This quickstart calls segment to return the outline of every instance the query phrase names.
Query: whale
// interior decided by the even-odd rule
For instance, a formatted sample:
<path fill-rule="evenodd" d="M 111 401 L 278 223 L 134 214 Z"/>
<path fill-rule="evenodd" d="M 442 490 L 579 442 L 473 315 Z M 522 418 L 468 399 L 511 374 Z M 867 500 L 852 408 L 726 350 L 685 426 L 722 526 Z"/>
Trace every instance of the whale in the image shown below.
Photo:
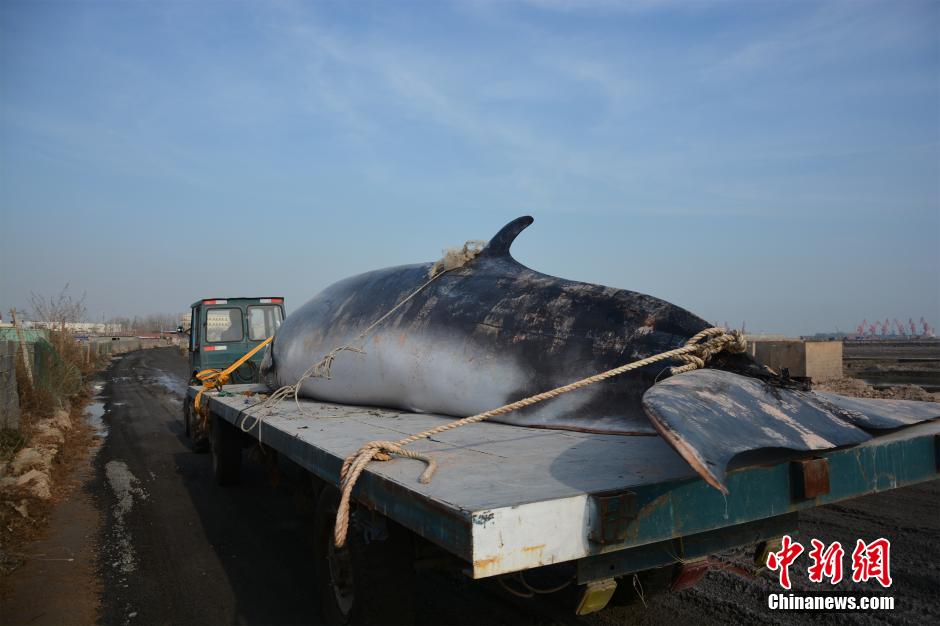
<path fill-rule="evenodd" d="M 301 396 L 325 401 L 396 408 L 408 411 L 456 416 L 471 415 L 683 344 L 686 339 L 710 325 L 705 320 L 664 300 L 631 291 L 558 278 L 529 269 L 514 259 L 509 250 L 516 237 L 534 220 L 526 215 L 505 225 L 472 260 L 435 280 L 370 334 L 362 344 L 362 353 L 342 352 L 336 355 L 329 378 L 309 378 L 302 383 Z M 291 313 L 278 329 L 270 351 L 277 386 L 294 384 L 314 361 L 336 347 L 353 343 L 362 330 L 428 280 L 431 262 L 372 271 L 337 282 Z M 605 433 L 656 434 L 641 406 L 641 397 L 665 367 L 661 365 L 642 369 L 500 418 L 510 424 Z M 722 361 L 723 366 L 746 371 L 751 375 L 767 374 L 746 355 L 732 355 Z"/>
<path fill-rule="evenodd" d="M 547 275 L 520 264 L 511 254 L 512 243 L 534 220 L 525 215 L 506 224 L 480 250 L 462 265 L 434 274 L 436 264 L 427 262 L 374 270 L 333 283 L 288 316 L 277 330 L 262 362 L 262 375 L 272 389 L 299 383 L 298 396 L 326 402 L 382 407 L 454 417 L 468 417 L 618 366 L 677 348 L 711 324 L 688 310 L 651 295 Z M 727 464 L 739 453 L 764 447 L 806 451 L 858 444 L 872 437 L 872 431 L 894 428 L 940 417 L 939 407 L 906 406 L 932 403 L 883 404 L 815 394 L 742 353 L 723 352 L 713 356 L 705 369 L 671 376 L 669 362 L 650 365 L 491 420 L 506 424 L 614 435 L 662 437 L 708 482 L 723 491 Z M 304 376 L 315 363 L 330 353 L 328 375 Z M 865 421 L 861 416 L 873 412 L 879 419 Z"/>

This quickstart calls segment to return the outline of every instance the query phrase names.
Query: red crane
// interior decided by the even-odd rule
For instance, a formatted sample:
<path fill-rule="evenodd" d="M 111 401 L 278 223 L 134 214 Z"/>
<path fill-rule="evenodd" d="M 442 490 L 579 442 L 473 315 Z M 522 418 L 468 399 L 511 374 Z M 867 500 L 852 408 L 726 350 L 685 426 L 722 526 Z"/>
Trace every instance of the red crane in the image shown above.
<path fill-rule="evenodd" d="M 919 319 L 923 329 L 922 337 L 927 338 L 934 336 L 934 330 L 925 319 L 923 316 Z"/>
<path fill-rule="evenodd" d="M 905 328 L 903 324 L 896 318 L 893 319 L 894 323 L 897 330 L 898 337 L 904 337 L 906 333 L 905 332 Z"/>

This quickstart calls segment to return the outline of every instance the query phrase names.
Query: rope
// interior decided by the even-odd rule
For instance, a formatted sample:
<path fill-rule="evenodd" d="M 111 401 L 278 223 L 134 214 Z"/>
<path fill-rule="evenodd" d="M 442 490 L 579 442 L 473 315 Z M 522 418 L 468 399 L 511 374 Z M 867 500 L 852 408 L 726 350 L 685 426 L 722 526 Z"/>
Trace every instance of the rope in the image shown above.
<path fill-rule="evenodd" d="M 261 412 L 266 410 L 265 415 L 269 415 L 280 402 L 289 397 L 293 397 L 296 407 L 301 414 L 308 415 L 301 404 L 299 396 L 303 383 L 310 378 L 323 378 L 329 380 L 332 376 L 331 367 L 339 353 L 346 351 L 361 354 L 365 353 L 361 343 L 373 330 L 403 306 L 443 275 L 459 267 L 455 266 L 437 271 L 432 268 L 431 277 L 388 311 L 359 333 L 353 341 L 330 351 L 305 371 L 294 385 L 283 385 L 275 391 L 265 400 L 248 409 L 259 408 L 256 413 L 246 413 L 246 417 L 241 423 L 240 427 L 245 432 L 249 432 L 263 420 Z M 350 344 L 360 344 L 355 346 Z"/>
<path fill-rule="evenodd" d="M 684 346 L 635 361 L 548 391 L 537 394 L 485 412 L 450 422 L 394 442 L 388 441 L 371 441 L 366 443 L 356 452 L 345 459 L 340 474 L 341 499 L 338 508 L 334 533 L 334 540 L 337 548 L 342 548 L 345 543 L 348 529 L 350 500 L 353 488 L 365 467 L 373 460 L 386 461 L 393 455 L 420 460 L 426 463 L 427 467 L 418 480 L 423 484 L 429 483 L 436 468 L 434 461 L 428 457 L 402 447 L 406 445 L 460 427 L 479 422 L 533 405 L 645 366 L 669 359 L 677 359 L 687 364 L 670 369 L 675 374 L 701 368 L 714 355 L 725 350 L 734 353 L 745 352 L 746 342 L 741 331 L 736 330 L 729 332 L 722 328 L 712 327 L 699 332 L 688 340 Z"/>

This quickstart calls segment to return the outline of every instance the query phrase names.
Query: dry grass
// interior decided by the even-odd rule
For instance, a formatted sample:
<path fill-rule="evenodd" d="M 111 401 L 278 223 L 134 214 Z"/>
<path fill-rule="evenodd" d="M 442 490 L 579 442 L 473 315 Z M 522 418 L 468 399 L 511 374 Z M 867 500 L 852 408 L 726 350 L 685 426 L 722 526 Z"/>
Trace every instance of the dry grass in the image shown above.
<path fill-rule="evenodd" d="M 22 547 L 42 534 L 55 503 L 66 497 L 74 487 L 69 480 L 77 464 L 87 459 L 88 451 L 93 440 L 93 430 L 86 424 L 83 413 L 90 396 L 87 380 L 107 360 L 88 357 L 88 352 L 67 333 L 53 331 L 50 335 L 50 342 L 39 351 L 43 361 L 35 368 L 42 373 L 30 382 L 21 358 L 17 360 L 17 381 L 21 411 L 20 431 L 0 431 L 0 464 L 10 461 L 18 451 L 30 444 L 35 424 L 41 419 L 51 417 L 58 410 L 64 408 L 69 410 L 72 428 L 63 432 L 65 439 L 59 446 L 50 471 L 52 498 L 45 500 L 30 495 L 26 489 L 8 488 L 0 493 L 0 579 L 22 563 Z"/>
<path fill-rule="evenodd" d="M 41 342 L 33 357 L 40 361 L 33 366 L 35 373 L 31 381 L 26 371 L 23 358 L 16 358 L 16 374 L 20 405 L 22 412 L 38 420 L 50 416 L 60 408 L 67 407 L 69 399 L 81 392 L 84 382 L 108 360 L 95 354 L 90 354 L 85 344 L 77 343 L 69 332 L 51 330 L 48 342 Z"/>
<path fill-rule="evenodd" d="M 8 429 L 0 430 L 0 466 L 10 461 L 15 455 L 25 444 L 28 440 L 23 431 Z"/>
<path fill-rule="evenodd" d="M 42 536 L 49 515 L 58 502 L 68 497 L 76 487 L 71 478 L 78 464 L 87 461 L 90 448 L 94 440 L 94 431 L 84 420 L 84 409 L 90 396 L 87 392 L 73 399 L 70 417 L 74 428 L 66 432 L 65 442 L 60 446 L 52 465 L 52 498 L 45 500 L 32 496 L 25 489 L 0 492 L 0 577 L 9 574 L 24 561 L 23 549 L 30 542 Z M 25 505 L 26 516 L 16 509 Z"/>

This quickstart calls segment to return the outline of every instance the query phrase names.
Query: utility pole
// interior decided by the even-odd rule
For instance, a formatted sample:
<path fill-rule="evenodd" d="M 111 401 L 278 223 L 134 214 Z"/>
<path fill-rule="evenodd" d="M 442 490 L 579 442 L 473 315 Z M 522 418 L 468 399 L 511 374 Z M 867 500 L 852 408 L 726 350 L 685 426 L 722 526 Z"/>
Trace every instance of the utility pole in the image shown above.
<path fill-rule="evenodd" d="M 18 322 L 16 309 L 12 308 L 10 311 L 13 325 L 16 331 L 20 346 L 22 357 L 28 380 L 31 386 L 33 385 L 33 379 L 32 370 L 23 334 Z"/>

